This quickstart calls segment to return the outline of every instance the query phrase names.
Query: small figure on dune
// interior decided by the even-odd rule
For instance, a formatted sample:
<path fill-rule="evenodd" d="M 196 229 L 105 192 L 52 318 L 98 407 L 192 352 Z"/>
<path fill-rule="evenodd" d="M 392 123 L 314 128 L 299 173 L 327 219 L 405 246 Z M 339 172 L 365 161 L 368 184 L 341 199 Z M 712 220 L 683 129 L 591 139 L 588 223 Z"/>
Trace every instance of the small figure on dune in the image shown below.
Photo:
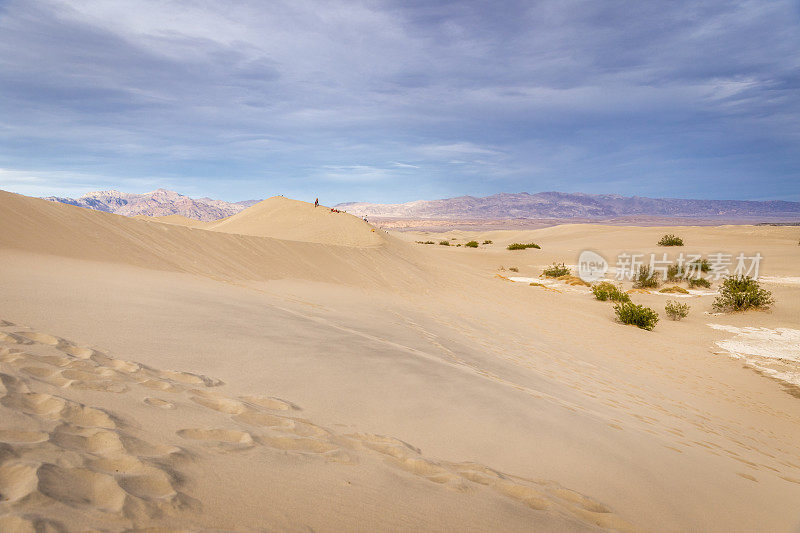
<path fill-rule="evenodd" d="M 319 200 L 317 197 L 315 200 L 315 207 L 318 207 L 319 205 Z"/>

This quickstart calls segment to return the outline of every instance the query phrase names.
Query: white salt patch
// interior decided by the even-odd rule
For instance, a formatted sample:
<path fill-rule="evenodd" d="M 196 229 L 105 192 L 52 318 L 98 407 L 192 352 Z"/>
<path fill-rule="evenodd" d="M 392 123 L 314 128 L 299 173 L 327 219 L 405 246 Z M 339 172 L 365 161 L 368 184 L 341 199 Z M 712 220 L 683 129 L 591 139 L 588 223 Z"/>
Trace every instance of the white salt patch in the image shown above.
<path fill-rule="evenodd" d="M 535 282 L 540 282 L 539 278 L 522 277 L 518 277 L 514 276 L 516 277 L 509 277 L 510 280 L 516 282 L 528 283 Z M 544 284 L 546 283 L 541 283 Z"/>
<path fill-rule="evenodd" d="M 716 295 L 719 293 L 716 291 L 703 290 L 691 289 L 687 289 L 691 296 L 709 296 Z"/>
<path fill-rule="evenodd" d="M 800 362 L 800 330 L 785 328 L 772 329 L 768 328 L 749 327 L 739 328 L 732 326 L 708 324 L 715 329 L 737 334 L 734 338 L 715 342 L 719 347 L 733 353 Z"/>
<path fill-rule="evenodd" d="M 791 286 L 800 286 L 800 277 L 796 276 L 761 276 L 758 280 L 767 283 Z"/>
<path fill-rule="evenodd" d="M 717 341 L 716 344 L 730 356 L 744 361 L 746 365 L 772 377 L 800 386 L 800 330 L 788 328 L 778 328 L 774 329 L 754 327 L 740 327 L 716 324 L 706 324 L 711 328 L 735 334 L 733 338 Z"/>

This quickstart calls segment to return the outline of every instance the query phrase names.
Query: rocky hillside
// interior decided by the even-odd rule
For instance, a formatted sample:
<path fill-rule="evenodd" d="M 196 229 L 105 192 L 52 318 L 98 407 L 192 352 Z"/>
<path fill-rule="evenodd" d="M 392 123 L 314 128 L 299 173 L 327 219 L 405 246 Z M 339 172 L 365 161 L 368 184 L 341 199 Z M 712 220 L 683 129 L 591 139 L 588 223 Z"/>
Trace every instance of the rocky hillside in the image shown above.
<path fill-rule="evenodd" d="M 166 189 L 159 189 L 151 192 L 141 194 L 123 193 L 115 190 L 91 192 L 76 199 L 55 197 L 47 197 L 46 200 L 68 204 L 127 216 L 143 215 L 152 217 L 171 215 L 179 215 L 196 220 L 211 221 L 231 216 L 258 202 L 254 200 L 233 203 L 207 198 L 194 199 Z"/>

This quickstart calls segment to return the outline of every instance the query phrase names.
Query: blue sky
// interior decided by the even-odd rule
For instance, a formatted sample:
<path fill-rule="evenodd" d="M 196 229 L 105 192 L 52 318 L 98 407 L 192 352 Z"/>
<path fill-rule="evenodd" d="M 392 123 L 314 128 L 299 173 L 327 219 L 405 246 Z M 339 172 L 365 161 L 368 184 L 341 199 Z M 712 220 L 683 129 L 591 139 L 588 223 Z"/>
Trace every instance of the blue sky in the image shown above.
<path fill-rule="evenodd" d="M 102 188 L 142 193 L 163 186 L 189 195 L 238 200 L 282 194 L 306 200 L 394 202 L 502 192 L 558 191 L 691 198 L 800 200 L 800 3 L 784 1 L 650 1 L 405 2 L 102 0 L 0 0 L 0 188 L 31 195 L 75 195 Z"/>

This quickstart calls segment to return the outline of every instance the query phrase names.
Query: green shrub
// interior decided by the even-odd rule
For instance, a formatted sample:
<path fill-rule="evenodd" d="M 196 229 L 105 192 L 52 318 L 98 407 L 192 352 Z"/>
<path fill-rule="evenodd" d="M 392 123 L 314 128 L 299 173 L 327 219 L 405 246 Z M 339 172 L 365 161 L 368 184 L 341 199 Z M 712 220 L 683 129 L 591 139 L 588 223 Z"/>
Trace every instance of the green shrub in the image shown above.
<path fill-rule="evenodd" d="M 591 288 L 592 292 L 597 300 L 604 301 L 610 300 L 616 302 L 626 302 L 630 301 L 629 295 L 622 291 L 621 287 L 619 287 L 608 281 L 604 281 L 595 285 Z"/>
<path fill-rule="evenodd" d="M 690 308 L 688 304 L 683 303 L 679 303 L 673 300 L 668 300 L 665 306 L 665 311 L 668 317 L 672 320 L 680 320 L 688 316 Z"/>
<path fill-rule="evenodd" d="M 653 329 L 659 320 L 658 314 L 653 310 L 649 308 L 629 302 L 622 302 L 615 305 L 614 308 L 618 320 L 624 324 L 631 324 L 648 331 Z"/>
<path fill-rule="evenodd" d="M 711 284 L 708 279 L 704 278 L 689 278 L 688 283 L 689 281 L 689 287 L 692 288 L 701 287 L 710 288 Z"/>
<path fill-rule="evenodd" d="M 684 246 L 683 240 L 679 237 L 673 234 L 666 234 L 659 240 L 658 245 L 661 246 Z"/>
<path fill-rule="evenodd" d="M 480 244 L 476 241 L 470 241 L 466 243 L 465 244 L 466 247 L 477 248 L 479 245 Z"/>
<path fill-rule="evenodd" d="M 439 242 L 439 245 L 446 246 L 450 246 L 450 242 L 446 240 L 443 240 Z"/>
<path fill-rule="evenodd" d="M 676 264 L 671 264 L 667 270 L 666 281 L 671 282 L 678 282 L 682 281 L 685 276 L 684 271 Z"/>
<path fill-rule="evenodd" d="M 761 288 L 758 282 L 748 276 L 735 276 L 725 278 L 719 290 L 720 293 L 713 304 L 714 310 L 723 312 L 738 311 L 744 311 L 750 309 L 768 309 L 774 302 L 771 292 L 765 289 Z"/>
<path fill-rule="evenodd" d="M 686 265 L 695 271 L 699 271 L 705 273 L 709 272 L 711 270 L 711 266 L 710 262 L 706 259 L 696 260 L 691 262 Z"/>
<path fill-rule="evenodd" d="M 486 245 L 493 244 L 493 241 L 491 240 L 484 240 L 483 244 Z"/>
<path fill-rule="evenodd" d="M 508 271 L 509 270 L 513 272 L 519 272 L 519 271 L 518 267 L 509 267 Z"/>
<path fill-rule="evenodd" d="M 507 250 L 523 250 L 529 248 L 533 248 L 538 249 L 542 248 L 538 244 L 532 243 L 522 244 L 524 243 L 513 243 L 507 246 Z"/>
<path fill-rule="evenodd" d="M 633 286 L 640 289 L 655 288 L 659 287 L 659 272 L 655 271 L 651 271 L 650 266 L 646 265 L 641 265 L 639 271 Z"/>
<path fill-rule="evenodd" d="M 542 273 L 544 276 L 549 277 L 556 278 L 570 274 L 570 269 L 565 266 L 563 262 L 559 264 L 554 262 L 551 266 L 544 269 Z"/>

